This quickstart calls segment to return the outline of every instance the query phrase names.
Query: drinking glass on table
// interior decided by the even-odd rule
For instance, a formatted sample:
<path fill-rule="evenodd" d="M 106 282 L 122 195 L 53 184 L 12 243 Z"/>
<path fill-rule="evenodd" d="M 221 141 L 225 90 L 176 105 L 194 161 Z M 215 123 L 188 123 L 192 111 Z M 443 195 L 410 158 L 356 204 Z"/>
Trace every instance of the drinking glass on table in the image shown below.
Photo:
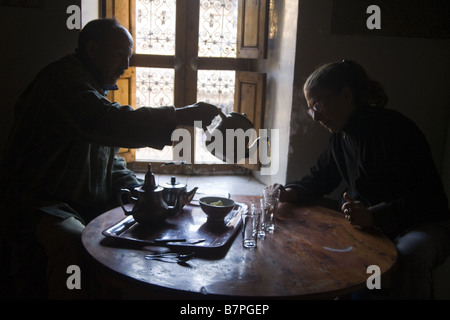
<path fill-rule="evenodd" d="M 253 204 L 252 204 L 250 209 L 242 214 L 243 230 L 242 229 L 243 241 L 243 246 L 246 248 L 253 248 L 257 247 L 257 243 L 258 229 L 260 217 L 260 209 Z"/>
<path fill-rule="evenodd" d="M 267 220 L 264 207 L 265 203 L 263 199 L 260 199 L 260 218 L 258 230 L 258 238 L 262 238 L 263 239 L 266 235 L 266 228 Z"/>
<path fill-rule="evenodd" d="M 275 226 L 275 216 L 280 196 L 280 189 L 275 189 L 271 186 L 269 186 L 264 188 L 263 193 L 263 197 L 261 200 L 261 207 L 264 223 L 264 229 L 266 232 L 273 233 Z"/>

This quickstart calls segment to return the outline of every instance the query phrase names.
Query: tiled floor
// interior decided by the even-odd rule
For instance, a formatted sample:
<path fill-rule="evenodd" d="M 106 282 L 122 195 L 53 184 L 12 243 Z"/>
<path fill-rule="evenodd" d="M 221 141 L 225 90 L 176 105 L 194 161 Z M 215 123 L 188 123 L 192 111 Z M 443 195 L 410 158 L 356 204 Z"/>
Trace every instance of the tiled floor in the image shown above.
<path fill-rule="evenodd" d="M 188 185 L 186 186 L 188 191 L 195 187 L 198 187 L 197 194 L 225 194 L 229 193 L 249 195 L 261 195 L 264 185 L 251 175 L 223 175 L 205 176 L 201 175 L 193 176 L 181 176 L 176 176 L 178 182 Z M 171 176 L 169 175 L 155 174 L 156 183 L 163 184 L 170 181 Z M 137 174 L 140 178 L 144 179 L 144 174 Z"/>

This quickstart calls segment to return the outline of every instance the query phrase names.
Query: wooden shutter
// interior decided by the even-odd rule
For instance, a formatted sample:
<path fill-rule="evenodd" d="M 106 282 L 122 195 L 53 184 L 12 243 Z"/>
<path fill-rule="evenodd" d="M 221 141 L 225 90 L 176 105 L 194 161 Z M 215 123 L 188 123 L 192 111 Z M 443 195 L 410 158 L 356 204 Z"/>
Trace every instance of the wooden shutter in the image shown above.
<path fill-rule="evenodd" d="M 250 72 L 237 71 L 236 76 L 235 103 L 235 108 L 236 112 L 243 113 L 246 115 L 253 124 L 258 136 L 259 134 L 259 129 L 261 129 L 263 124 L 263 119 L 265 99 L 266 74 Z M 257 164 L 250 164 L 248 160 L 244 165 L 240 165 L 253 170 L 259 170 L 260 166 L 259 159 Z M 251 144 L 254 141 L 250 141 Z"/>
<path fill-rule="evenodd" d="M 269 0 L 239 0 L 238 15 L 237 54 L 237 58 L 252 59 L 267 59 L 268 26 L 269 10 Z M 235 99 L 235 111 L 241 113 L 245 113 L 249 119 L 254 125 L 255 130 L 259 135 L 259 131 L 263 126 L 263 118 L 265 102 L 265 97 L 266 75 L 261 73 L 237 71 L 236 76 Z M 240 166 L 254 170 L 259 170 L 261 166 L 258 156 L 258 164 L 252 164 L 248 162 Z"/>
<path fill-rule="evenodd" d="M 118 90 L 113 90 L 109 92 L 108 99 L 113 102 L 116 102 L 122 105 L 129 105 L 135 108 L 136 102 L 136 74 L 135 67 L 131 67 L 126 70 L 124 74 L 116 83 L 119 88 Z M 120 148 L 118 155 L 125 158 L 127 163 L 135 161 L 135 149 L 125 148 Z M 116 128 L 119 130 L 121 128 Z"/>
<path fill-rule="evenodd" d="M 262 59 L 267 59 L 268 26 L 269 8 L 269 0 L 239 0 L 238 21 L 237 53 L 237 58 Z"/>
<path fill-rule="evenodd" d="M 135 0 L 103 0 L 104 16 L 108 18 L 116 18 L 121 25 L 128 29 L 132 36 L 135 43 Z M 135 108 L 136 106 L 136 67 L 130 67 L 116 83 L 119 88 L 120 89 L 109 92 L 108 99 L 113 102 L 116 102 L 122 105 L 129 105 Z M 135 161 L 135 149 L 125 148 L 120 148 L 118 155 L 125 158 L 128 163 Z"/>
<path fill-rule="evenodd" d="M 135 42 L 135 0 L 103 0 L 104 14 L 105 18 L 116 18 L 119 23 L 126 28 L 127 28 L 132 35 Z"/>

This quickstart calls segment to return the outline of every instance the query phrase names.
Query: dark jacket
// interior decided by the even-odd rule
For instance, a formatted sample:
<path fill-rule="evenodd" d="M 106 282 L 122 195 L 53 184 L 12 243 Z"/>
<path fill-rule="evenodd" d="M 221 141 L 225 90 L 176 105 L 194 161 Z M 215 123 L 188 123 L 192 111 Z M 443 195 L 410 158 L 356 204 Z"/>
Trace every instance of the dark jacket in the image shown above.
<path fill-rule="evenodd" d="M 38 210 L 64 218 L 74 215 L 86 222 L 100 213 L 117 205 L 117 193 L 120 188 L 139 183 L 133 172 L 127 169 L 124 160 L 116 155 L 120 147 L 151 147 L 160 149 L 171 144 L 171 134 L 176 125 L 174 107 L 149 108 L 145 106 L 135 110 L 130 106 L 109 101 L 106 97 L 106 92 L 100 87 L 92 70 L 77 55 L 69 55 L 49 65 L 40 72 L 21 97 L 16 106 L 15 113 L 15 122 L 0 167 L 0 192 L 5 198 L 2 203 L 7 206 L 4 213 L 10 222 L 16 220 L 18 225 L 25 223 L 30 217 L 25 214 Z"/>
<path fill-rule="evenodd" d="M 395 236 L 408 227 L 421 222 L 438 221 L 450 218 L 447 198 L 427 142 L 423 134 L 413 122 L 398 112 L 392 110 L 373 107 L 360 108 L 351 116 L 343 130 L 331 136 L 328 148 L 321 154 L 316 165 L 310 170 L 310 174 L 298 181 L 291 182 L 285 185 L 298 191 L 298 201 L 307 202 L 321 197 L 332 192 L 342 181 L 346 184 L 348 193 L 355 199 L 361 201 L 368 207 L 375 206 L 384 203 L 379 210 L 373 209 L 377 227 L 391 236 Z"/>

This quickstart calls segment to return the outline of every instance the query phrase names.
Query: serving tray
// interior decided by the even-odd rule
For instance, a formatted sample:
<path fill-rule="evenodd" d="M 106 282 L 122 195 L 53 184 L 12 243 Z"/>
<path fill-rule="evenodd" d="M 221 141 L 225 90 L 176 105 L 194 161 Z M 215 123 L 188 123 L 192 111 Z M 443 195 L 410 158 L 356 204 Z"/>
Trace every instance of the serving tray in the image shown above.
<path fill-rule="evenodd" d="M 219 249 L 227 245 L 241 226 L 241 215 L 243 211 L 247 209 L 247 205 L 240 203 L 236 203 L 235 207 L 224 219 L 223 223 L 209 222 L 206 215 L 199 206 L 192 204 L 185 205 L 182 212 L 176 216 L 168 218 L 164 221 L 150 226 L 145 226 L 137 223 L 131 215 L 126 217 L 103 231 L 102 234 L 109 238 L 118 239 L 140 243 L 143 245 L 154 245 L 180 248 L 199 249 Z"/>

